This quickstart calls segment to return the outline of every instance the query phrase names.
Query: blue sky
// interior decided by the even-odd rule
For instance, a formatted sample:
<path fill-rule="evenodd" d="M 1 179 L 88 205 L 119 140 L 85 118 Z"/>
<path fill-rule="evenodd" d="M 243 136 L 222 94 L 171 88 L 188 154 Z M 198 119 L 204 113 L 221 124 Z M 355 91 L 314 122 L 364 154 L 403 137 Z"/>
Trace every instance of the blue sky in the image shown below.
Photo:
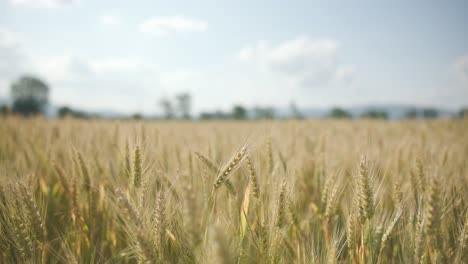
<path fill-rule="evenodd" d="M 404 104 L 427 105 L 455 109 L 468 104 L 468 1 L 392 1 L 374 0 L 338 1 L 332 0 L 286 1 L 154 1 L 26 0 L 0 0 L 0 97 L 8 97 L 10 83 L 24 73 L 36 74 L 48 82 L 51 88 L 51 100 L 58 105 L 65 104 L 84 109 L 153 113 L 159 111 L 157 103 L 162 97 L 171 97 L 180 92 L 188 92 L 192 94 L 195 111 L 221 109 L 227 110 L 234 104 L 288 106 L 292 100 L 302 107 L 351 106 L 365 104 Z"/>

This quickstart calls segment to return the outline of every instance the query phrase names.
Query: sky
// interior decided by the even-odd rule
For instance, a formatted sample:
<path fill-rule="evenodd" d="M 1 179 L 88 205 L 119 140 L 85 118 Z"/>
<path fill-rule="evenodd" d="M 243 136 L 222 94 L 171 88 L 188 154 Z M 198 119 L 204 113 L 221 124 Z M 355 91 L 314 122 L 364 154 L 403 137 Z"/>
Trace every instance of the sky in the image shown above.
<path fill-rule="evenodd" d="M 31 74 L 41 78 L 50 86 L 50 101 L 56 105 L 65 105 L 87 110 L 110 110 L 124 112 L 156 113 L 161 111 L 158 102 L 163 98 L 173 98 L 177 93 L 187 92 L 191 94 L 194 112 L 219 109 L 228 111 L 233 105 L 286 107 L 293 101 L 300 107 L 319 108 L 338 106 L 346 107 L 374 104 L 399 104 L 421 106 L 432 106 L 455 110 L 468 104 L 468 1 L 402 0 L 311 0 L 297 1 L 265 0 L 253 1 L 241 0 L 233 1 L 211 0 L 183 1 L 32 0 L 0 0 L 0 98 L 9 97 L 10 84 L 24 74 Z"/>

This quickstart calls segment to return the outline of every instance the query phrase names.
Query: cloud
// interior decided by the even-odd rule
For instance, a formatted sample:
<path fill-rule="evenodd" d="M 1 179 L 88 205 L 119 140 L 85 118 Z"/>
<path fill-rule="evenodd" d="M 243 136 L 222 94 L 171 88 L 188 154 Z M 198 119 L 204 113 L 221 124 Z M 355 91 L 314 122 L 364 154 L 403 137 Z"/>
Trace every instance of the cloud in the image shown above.
<path fill-rule="evenodd" d="M 66 81 L 75 80 L 88 76 L 92 74 L 92 70 L 89 65 L 86 61 L 78 57 L 69 55 L 61 55 L 59 56 L 53 56 L 39 57 L 34 59 L 35 62 L 34 67 L 35 72 L 44 77 L 49 81 L 54 82 Z"/>
<path fill-rule="evenodd" d="M 99 20 L 100 24 L 105 25 L 103 26 L 113 27 L 121 25 L 123 21 L 122 20 L 121 16 L 117 13 L 114 12 L 114 13 L 105 14 L 99 17 Z"/>
<path fill-rule="evenodd" d="M 455 72 L 461 81 L 467 85 L 468 85 L 468 55 L 464 55 L 457 59 L 454 65 Z"/>
<path fill-rule="evenodd" d="M 156 102 L 163 92 L 173 93 L 177 91 L 185 91 L 193 86 L 194 81 L 201 79 L 195 73 L 187 69 L 173 69 L 161 68 L 154 62 L 143 57 L 87 57 L 72 53 L 60 54 L 51 54 L 33 55 L 23 52 L 19 37 L 16 33 L 0 28 L 0 99 L 8 98 L 11 82 L 24 74 L 33 74 L 44 80 L 51 88 L 51 101 L 56 105 L 68 105 L 81 109 L 97 110 L 102 109 L 112 109 L 122 111 L 145 111 L 149 113 L 157 111 Z"/>
<path fill-rule="evenodd" d="M 338 43 L 330 39 L 322 39 L 314 40 L 304 36 L 303 36 L 284 42 L 276 46 L 271 45 L 265 41 L 260 41 L 255 45 L 246 47 L 238 53 L 238 58 L 242 61 L 254 63 L 269 71 L 283 76 L 289 79 L 295 86 L 307 87 L 325 84 L 333 81 L 337 79 L 341 81 L 345 80 L 350 81 L 354 72 L 348 67 L 340 68 L 337 59 Z"/>
<path fill-rule="evenodd" d="M 137 108 L 139 104 L 131 101 L 146 95 L 146 82 L 156 74 L 148 70 L 148 63 L 136 58 L 88 58 L 72 54 L 62 54 L 64 55 L 44 56 L 34 58 L 34 69 L 40 74 L 37 74 L 50 84 L 53 96 L 52 101 L 56 104 L 65 104 L 80 108 L 105 109 L 121 109 L 128 110 Z"/>
<path fill-rule="evenodd" d="M 347 65 L 348 66 L 343 66 L 338 68 L 336 72 L 336 80 L 339 82 L 344 84 L 348 86 L 353 84 L 355 81 L 355 70 L 353 66 Z"/>
<path fill-rule="evenodd" d="M 57 8 L 59 7 L 72 5 L 77 3 L 79 1 L 77 0 L 10 0 L 10 2 L 13 6 L 31 8 Z"/>
<path fill-rule="evenodd" d="M 16 33 L 10 31 L 6 29 L 0 28 L 0 45 L 3 46 L 15 46 L 19 44 L 18 38 L 16 34 Z"/>
<path fill-rule="evenodd" d="M 145 79 L 145 75 L 149 75 L 154 74 L 159 69 L 154 64 L 135 57 L 93 58 L 91 59 L 68 54 L 56 56 L 46 56 L 34 58 L 34 70 L 41 76 L 54 83 L 71 83 L 95 80 L 103 81 L 107 78 L 111 84 L 113 80 L 122 80 L 126 79 L 138 82 L 139 78 Z"/>
<path fill-rule="evenodd" d="M 74 107 L 92 110 L 111 109 L 130 112 L 137 111 L 153 112 L 157 110 L 156 103 L 162 92 L 167 91 L 181 91 L 190 86 L 195 75 L 190 70 L 176 69 L 162 69 L 152 61 L 137 57 L 121 57 L 87 58 L 71 54 L 63 54 L 65 55 L 38 57 L 33 60 L 37 62 L 34 67 L 42 78 L 49 83 L 53 95 L 52 100 L 56 105 L 69 105 Z"/>
<path fill-rule="evenodd" d="M 139 58 L 133 57 L 121 57 L 93 59 L 89 59 L 74 55 L 66 54 L 65 55 L 36 57 L 34 60 L 35 61 L 34 68 L 40 75 L 54 82 L 70 82 L 94 77 L 114 75 L 120 76 L 124 75 L 128 77 L 132 75 L 146 73 L 159 70 L 156 66 L 150 62 L 145 61 Z"/>
<path fill-rule="evenodd" d="M 167 35 L 171 33 L 186 32 L 203 32 L 207 30 L 208 26 L 207 22 L 200 20 L 195 19 L 187 18 L 183 16 L 174 16 L 172 17 L 153 17 L 146 20 L 140 24 L 140 31 L 147 34 L 158 36 L 163 36 Z"/>
<path fill-rule="evenodd" d="M 135 57 L 117 57 L 115 58 L 111 58 L 96 60 L 90 62 L 90 66 L 95 73 L 111 73 L 126 72 L 131 73 L 155 70 L 156 66 L 151 63 Z"/>
<path fill-rule="evenodd" d="M 13 78 L 16 78 L 20 74 L 26 70 L 27 60 L 27 56 L 23 52 L 20 47 L 17 34 L 8 30 L 0 28 L 0 96 L 5 96 L 8 92 L 9 88 L 9 84 Z"/>
<path fill-rule="evenodd" d="M 175 71 L 166 72 L 162 73 L 160 77 L 160 82 L 162 86 L 162 87 L 166 88 L 187 88 L 188 84 L 194 80 L 200 78 L 199 74 L 197 72 L 190 70 L 173 70 Z"/>
<path fill-rule="evenodd" d="M 20 49 L 17 39 L 16 35 L 12 32 L 8 31 L 4 29 L 0 29 L 0 78 L 7 78 L 11 77 L 18 72 L 21 68 L 22 61 L 25 59 Z"/>

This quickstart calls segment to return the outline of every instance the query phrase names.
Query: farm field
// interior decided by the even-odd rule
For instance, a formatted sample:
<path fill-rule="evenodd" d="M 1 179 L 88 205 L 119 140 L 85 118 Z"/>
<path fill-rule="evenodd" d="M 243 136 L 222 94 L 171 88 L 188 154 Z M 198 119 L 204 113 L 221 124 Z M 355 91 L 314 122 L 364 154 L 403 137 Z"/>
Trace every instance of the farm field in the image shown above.
<path fill-rule="evenodd" d="M 0 263 L 468 263 L 468 120 L 396 121 L 362 120 L 323 120 L 244 122 L 222 121 L 199 122 L 181 121 L 117 121 L 0 117 Z"/>

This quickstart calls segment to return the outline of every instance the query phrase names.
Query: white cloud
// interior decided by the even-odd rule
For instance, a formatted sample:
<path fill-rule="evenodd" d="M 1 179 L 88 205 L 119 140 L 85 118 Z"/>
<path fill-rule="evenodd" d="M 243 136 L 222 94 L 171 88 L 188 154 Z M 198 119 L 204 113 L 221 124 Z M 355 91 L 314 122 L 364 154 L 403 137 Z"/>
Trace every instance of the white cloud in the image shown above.
<path fill-rule="evenodd" d="M 78 0 L 10 0 L 10 1 L 13 6 L 31 8 L 57 8 L 59 7 L 66 6 L 74 4 L 78 2 Z"/>
<path fill-rule="evenodd" d="M 127 72 L 131 73 L 151 70 L 155 70 L 157 68 L 153 64 L 145 61 L 139 58 L 133 57 L 119 57 L 115 58 L 109 58 L 105 59 L 97 60 L 90 62 L 90 66 L 95 73 L 106 73 Z"/>
<path fill-rule="evenodd" d="M 138 105 L 136 98 L 140 99 L 147 94 L 148 80 L 151 82 L 155 72 L 150 72 L 148 69 L 150 63 L 145 62 L 136 58 L 86 58 L 71 54 L 66 54 L 57 56 L 46 56 L 34 58 L 35 63 L 34 67 L 41 77 L 50 85 L 52 93 L 52 100 L 55 104 L 60 105 L 64 104 L 79 108 L 100 109 L 111 109 L 128 111 L 133 109 L 137 109 Z"/>
<path fill-rule="evenodd" d="M 47 82 L 51 89 L 51 101 L 56 105 L 68 105 L 81 109 L 95 110 L 106 109 L 130 112 L 137 111 L 143 111 L 150 113 L 157 111 L 156 102 L 165 90 L 171 94 L 175 91 L 181 91 L 193 84 L 192 80 L 196 77 L 190 70 L 172 69 L 161 70 L 154 62 L 138 57 L 117 57 L 89 58 L 73 54 L 29 56 L 21 51 L 16 35 L 10 31 L 0 30 L 0 98 L 7 98 L 9 94 L 9 84 L 24 73 L 33 74 Z"/>
<path fill-rule="evenodd" d="M 175 71 L 166 72 L 161 74 L 160 78 L 160 82 L 163 87 L 174 88 L 179 88 L 183 87 L 187 88 L 188 84 L 195 79 L 200 78 L 199 74 L 191 70 L 173 70 Z"/>
<path fill-rule="evenodd" d="M 135 57 L 119 57 L 100 59 L 88 59 L 73 55 L 65 54 L 66 55 L 38 57 L 34 59 L 35 63 L 34 68 L 40 75 L 54 82 L 67 82 L 85 79 L 92 77 L 97 77 L 107 75 L 131 75 L 157 71 L 156 65 Z"/>
<path fill-rule="evenodd" d="M 137 111 L 144 111 L 149 114 L 157 111 L 156 103 L 164 91 L 172 94 L 176 91 L 186 91 L 185 87 L 190 87 L 196 75 L 191 70 L 175 69 L 161 69 L 154 63 L 143 58 L 133 57 L 87 58 L 69 54 L 56 56 L 36 57 L 34 67 L 39 75 L 51 86 L 52 102 L 56 105 L 68 105 L 78 108 L 92 110 L 100 110 L 104 109 L 130 112 Z"/>
<path fill-rule="evenodd" d="M 102 25 L 112 27 L 121 25 L 123 21 L 122 20 L 121 16 L 117 13 L 108 13 L 110 14 L 105 14 L 99 17 L 99 21 Z"/>
<path fill-rule="evenodd" d="M 153 35 L 158 36 L 163 36 L 171 33 L 184 32 L 203 32 L 207 30 L 208 26 L 207 22 L 200 20 L 195 19 L 187 18 L 183 16 L 174 16 L 172 17 L 153 17 L 146 20 L 140 24 L 140 31 L 144 33 Z"/>
<path fill-rule="evenodd" d="M 338 45 L 336 41 L 329 39 L 321 39 L 315 40 L 302 36 L 288 41 L 272 47 L 268 42 L 263 41 L 259 41 L 256 45 L 247 47 L 241 50 L 238 55 L 238 58 L 243 61 L 252 62 L 272 72 L 286 77 L 291 81 L 293 85 L 305 87 L 326 84 L 338 78 L 344 80 L 348 80 L 352 79 L 353 71 L 349 68 L 340 68 L 337 61 L 337 57 Z"/>
<path fill-rule="evenodd" d="M 0 46 L 4 47 L 8 46 L 9 47 L 18 45 L 18 38 L 15 33 L 5 29 L 1 28 L 0 29 Z"/>
<path fill-rule="evenodd" d="M 92 71 L 90 67 L 86 61 L 82 59 L 75 56 L 67 55 L 63 55 L 59 56 L 55 56 L 35 58 L 35 62 L 34 69 L 40 76 L 44 76 L 48 81 L 56 82 L 65 81 L 75 80 L 91 75 Z"/>
<path fill-rule="evenodd" d="M 5 96 L 8 92 L 9 88 L 9 84 L 13 78 L 25 71 L 27 62 L 27 56 L 25 56 L 20 47 L 17 34 L 8 30 L 0 28 L 0 96 Z"/>
<path fill-rule="evenodd" d="M 257 47 L 253 47 L 249 46 L 242 49 L 241 50 L 238 54 L 238 59 L 242 61 L 252 61 L 255 59 L 256 55 L 256 53 L 262 53 L 265 48 L 264 46 L 265 46 L 263 42 L 259 41 L 256 46 Z"/>
<path fill-rule="evenodd" d="M 464 55 L 457 59 L 454 65 L 454 68 L 457 75 L 461 81 L 468 85 L 468 55 Z"/>
<path fill-rule="evenodd" d="M 352 85 L 355 81 L 355 70 L 353 66 L 347 65 L 348 66 L 343 66 L 338 68 L 336 72 L 336 80 L 339 82 L 349 86 L 350 85 Z"/>

